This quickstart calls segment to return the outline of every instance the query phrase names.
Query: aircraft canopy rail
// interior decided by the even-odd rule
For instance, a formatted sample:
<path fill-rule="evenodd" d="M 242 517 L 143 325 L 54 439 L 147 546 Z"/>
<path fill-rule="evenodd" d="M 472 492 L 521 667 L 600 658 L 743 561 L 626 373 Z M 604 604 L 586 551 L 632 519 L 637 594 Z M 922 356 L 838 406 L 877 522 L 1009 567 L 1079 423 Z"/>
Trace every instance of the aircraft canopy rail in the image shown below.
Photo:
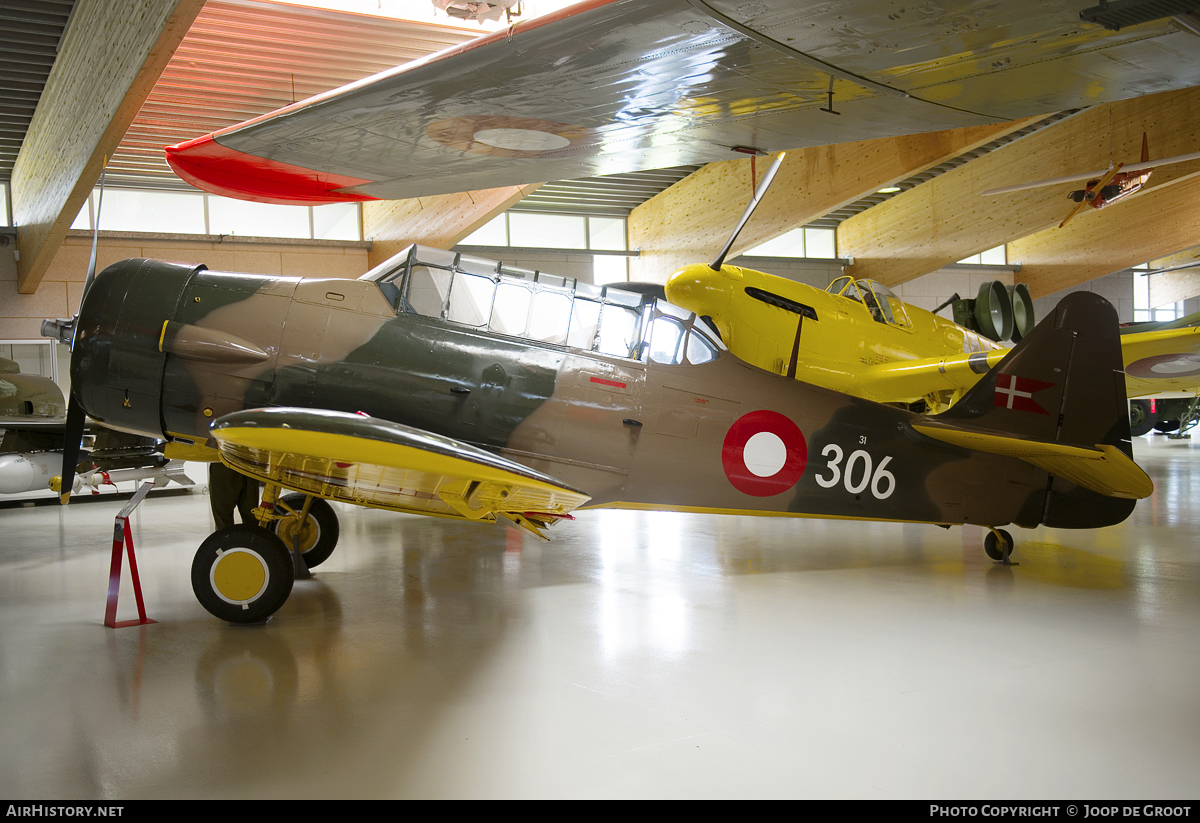
<path fill-rule="evenodd" d="M 645 295 L 508 265 L 455 252 L 414 244 L 360 278 L 375 282 L 396 311 L 432 317 L 482 331 L 641 361 L 649 350 L 655 363 L 706 363 L 724 348 L 692 313 Z"/>
<path fill-rule="evenodd" d="M 857 280 L 847 275 L 836 279 L 825 289 L 829 293 L 842 296 L 865 304 L 877 322 L 885 323 L 902 328 L 911 328 L 911 323 L 904 308 L 903 301 L 887 287 L 877 281 L 864 279 Z"/>

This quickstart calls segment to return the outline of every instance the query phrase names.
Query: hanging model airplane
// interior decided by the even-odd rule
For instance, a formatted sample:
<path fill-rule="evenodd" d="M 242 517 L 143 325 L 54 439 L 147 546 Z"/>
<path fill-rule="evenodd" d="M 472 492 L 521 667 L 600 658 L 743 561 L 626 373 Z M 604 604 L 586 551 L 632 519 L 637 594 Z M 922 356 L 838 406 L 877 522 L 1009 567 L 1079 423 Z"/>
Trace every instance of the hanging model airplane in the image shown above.
<path fill-rule="evenodd" d="M 182 179 L 213 193 L 263 202 L 299 204 L 406 198 L 724 160 L 739 146 L 766 152 L 1001 122 L 1200 84 L 1200 54 L 1194 34 L 1165 15 L 1161 3 L 1125 10 L 1120 32 L 1079 18 L 1084 4 L 1013 0 L 1003 3 L 899 4 L 886 0 L 832 0 L 828 2 L 701 0 L 588 0 L 247 121 L 166 149 L 168 161 Z"/>
<path fill-rule="evenodd" d="M 766 370 L 878 402 L 908 405 L 918 403 L 935 413 L 949 408 L 1011 350 L 997 341 L 1021 338 L 1033 325 L 1033 304 L 1024 286 L 1009 290 L 995 281 L 983 284 L 974 303 L 970 329 L 904 302 L 881 283 L 841 276 L 823 290 L 792 280 L 723 262 L 784 159 L 782 154 L 773 164 L 722 251 L 712 263 L 688 265 L 668 278 L 664 295 L 673 303 L 710 319 L 733 355 Z M 1129 398 L 1200 387 L 1200 315 L 1169 324 L 1127 329 L 1120 339 Z"/>
<path fill-rule="evenodd" d="M 74 321 L 48 321 L 45 332 L 73 341 L 69 421 L 86 413 L 110 428 L 167 440 L 166 455 L 220 461 L 267 484 L 261 517 L 275 532 L 244 524 L 219 530 L 202 543 L 192 565 L 192 588 L 208 612 L 232 622 L 262 621 L 286 601 L 302 555 L 314 565 L 332 552 L 338 525 L 327 500 L 477 522 L 508 521 L 537 535 L 581 506 L 984 525 L 988 554 L 1007 563 L 1013 540 L 1002 525 L 1092 528 L 1121 522 L 1154 486 L 1131 458 L 1115 311 L 1098 295 L 1072 294 L 946 413 L 919 415 L 762 371 L 730 355 L 697 316 L 655 298 L 519 270 L 445 251 L 414 246 L 357 280 L 257 276 L 147 260 L 117 262 L 94 279 Z M 64 489 L 69 487 L 74 461 L 64 458 Z"/>
<path fill-rule="evenodd" d="M 1119 162 L 1105 170 L 1088 172 L 1034 182 L 992 189 L 982 192 L 980 196 L 991 196 L 1037 188 L 1058 186 L 1087 180 L 1085 188 L 1068 191 L 1067 197 L 1077 204 L 1057 227 L 1062 228 L 1086 206 L 1099 210 L 1139 191 L 1148 181 L 1156 167 L 1191 161 L 1200 160 L 1200 152 L 1196 152 L 1150 161 L 1147 136 L 1144 132 L 1140 162 L 1127 165 Z"/>

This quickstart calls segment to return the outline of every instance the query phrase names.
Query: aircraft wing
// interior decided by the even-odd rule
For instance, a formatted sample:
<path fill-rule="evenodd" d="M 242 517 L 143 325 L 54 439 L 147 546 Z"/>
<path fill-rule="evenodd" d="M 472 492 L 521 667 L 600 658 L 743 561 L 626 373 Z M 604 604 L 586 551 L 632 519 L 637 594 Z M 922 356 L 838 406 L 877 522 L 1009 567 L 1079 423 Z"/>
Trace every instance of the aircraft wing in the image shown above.
<path fill-rule="evenodd" d="M 1126 390 L 1130 397 L 1146 396 L 1167 391 L 1183 391 L 1200 387 L 1200 326 L 1121 335 L 1121 340 L 1126 372 Z"/>
<path fill-rule="evenodd" d="M 543 538 L 538 528 L 567 515 L 591 497 L 548 476 L 465 443 L 381 419 L 340 412 L 280 407 L 236 412 L 216 420 L 211 430 L 224 463 L 251 477 L 324 498 L 376 508 L 477 521 L 504 518 Z"/>
<path fill-rule="evenodd" d="M 1200 326 L 1122 334 L 1120 340 L 1126 372 L 1126 393 L 1132 398 L 1172 391 L 1185 391 L 1200 387 Z M 910 402 L 938 391 L 970 388 L 1010 350 L 1006 348 L 983 352 L 891 362 L 873 366 L 864 372 L 860 386 L 862 395 L 878 402 Z"/>
<path fill-rule="evenodd" d="M 785 0 L 587 0 L 551 15 L 527 21 L 271 113 L 167 149 L 168 161 L 181 178 L 213 193 L 272 203 L 306 203 L 405 198 L 737 158 L 736 150 L 773 151 L 1000 122 L 1200 83 L 1200 59 L 1186 60 L 1195 42 L 1165 17 L 1114 31 L 1080 20 L 1075 6 L 1028 0 L 973 5 L 969 14 L 943 4 L 898 4 L 876 0 L 830 0 L 820 3 Z"/>

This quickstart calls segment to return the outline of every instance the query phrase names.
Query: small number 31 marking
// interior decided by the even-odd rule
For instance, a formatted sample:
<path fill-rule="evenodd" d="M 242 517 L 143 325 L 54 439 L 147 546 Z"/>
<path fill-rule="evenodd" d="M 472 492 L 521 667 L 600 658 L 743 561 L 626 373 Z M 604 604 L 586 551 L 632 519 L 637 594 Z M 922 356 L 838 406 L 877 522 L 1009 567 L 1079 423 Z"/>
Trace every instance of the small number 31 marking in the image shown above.
<path fill-rule="evenodd" d="M 815 476 L 816 483 L 825 488 L 831 488 L 842 482 L 846 490 L 853 494 L 859 494 L 869 486 L 873 496 L 880 500 L 888 498 L 895 490 L 895 477 L 886 467 L 893 458 L 887 455 L 873 471 L 871 455 L 864 450 L 855 450 L 846 461 L 844 473 L 841 464 L 844 454 L 841 447 L 831 443 L 823 448 L 821 454 L 828 459 L 826 468 L 830 470 L 830 476 L 826 477 L 819 474 Z M 865 437 L 860 437 L 860 443 L 865 442 Z"/>

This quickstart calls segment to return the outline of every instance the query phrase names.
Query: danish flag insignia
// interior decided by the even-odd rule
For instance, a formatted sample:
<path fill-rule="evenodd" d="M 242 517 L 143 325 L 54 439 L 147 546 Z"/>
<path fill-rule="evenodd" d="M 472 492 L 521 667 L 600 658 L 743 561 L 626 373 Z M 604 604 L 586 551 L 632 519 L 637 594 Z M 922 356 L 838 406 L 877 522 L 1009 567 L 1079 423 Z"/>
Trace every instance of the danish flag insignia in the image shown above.
<path fill-rule="evenodd" d="M 1056 384 L 1010 374 L 1000 374 L 997 379 L 997 383 L 994 396 L 994 405 L 1009 409 L 1048 415 L 1051 414 L 1041 406 L 1033 399 L 1033 395 Z"/>

